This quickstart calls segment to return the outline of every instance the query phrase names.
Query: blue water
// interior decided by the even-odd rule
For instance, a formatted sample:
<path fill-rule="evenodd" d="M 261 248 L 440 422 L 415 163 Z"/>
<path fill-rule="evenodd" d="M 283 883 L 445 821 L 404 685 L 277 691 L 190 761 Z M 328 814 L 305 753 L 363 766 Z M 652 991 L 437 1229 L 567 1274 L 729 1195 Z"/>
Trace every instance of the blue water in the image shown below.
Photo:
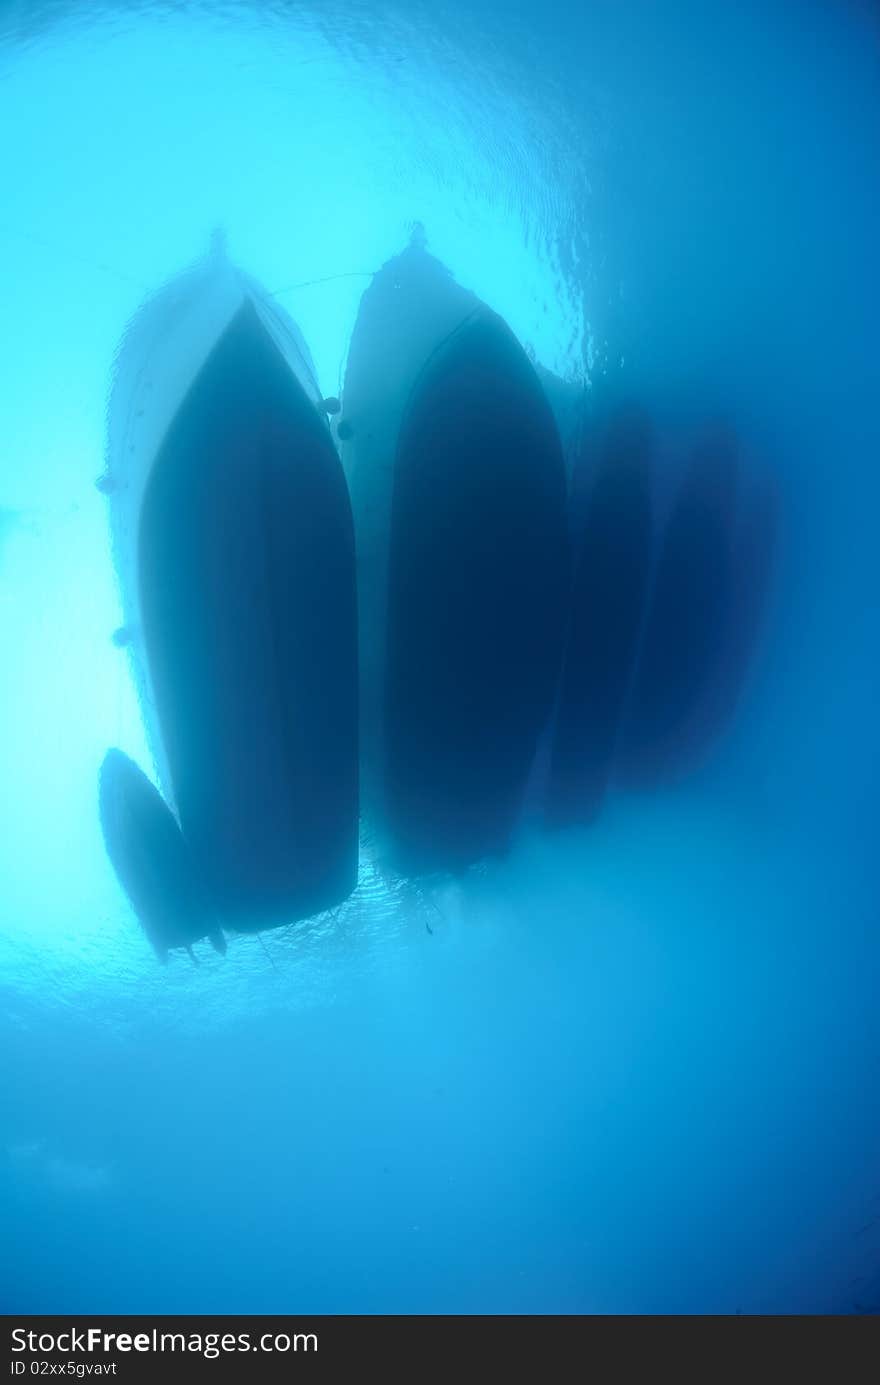
<path fill-rule="evenodd" d="M 880 1305 L 880 873 L 878 848 L 878 306 L 880 25 L 872 5 L 853 3 L 404 3 L 90 5 L 8 1 L 0 10 L 0 248 L 4 260 L 0 403 L 0 1302 L 6 1312 L 852 1312 Z M 228 954 L 157 965 L 106 863 L 96 812 L 96 772 L 108 744 L 150 763 L 126 661 L 108 637 L 121 620 L 99 475 L 111 358 L 142 297 L 199 254 L 222 225 L 234 259 L 274 291 L 305 332 L 326 394 L 340 391 L 348 339 L 369 273 L 402 248 L 416 219 L 456 278 L 500 312 L 542 365 L 573 382 L 619 373 L 668 441 L 682 420 L 721 408 L 784 488 L 785 522 L 771 605 L 737 719 L 700 769 L 671 788 L 612 795 L 595 828 L 551 835 L 526 827 L 508 859 L 427 890 L 384 883 L 365 863 L 357 892 L 335 918 L 231 941 Z"/>

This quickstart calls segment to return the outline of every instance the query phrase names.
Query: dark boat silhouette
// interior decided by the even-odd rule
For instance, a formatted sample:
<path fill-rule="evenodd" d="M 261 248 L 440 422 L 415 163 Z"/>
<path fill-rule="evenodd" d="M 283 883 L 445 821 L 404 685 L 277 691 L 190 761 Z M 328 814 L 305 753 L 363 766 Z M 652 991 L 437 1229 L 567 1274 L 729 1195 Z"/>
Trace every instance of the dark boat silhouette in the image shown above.
<path fill-rule="evenodd" d="M 348 493 L 306 346 L 294 325 L 216 244 L 211 254 L 156 295 L 134 318 L 118 355 L 110 404 L 108 462 L 101 486 L 108 496 L 114 555 L 122 596 L 126 639 L 159 781 L 213 907 L 222 921 L 244 931 L 289 922 L 339 904 L 356 885 L 358 840 L 357 653 L 354 535 Z"/>
<path fill-rule="evenodd" d="M 192 944 L 207 937 L 218 952 L 226 952 L 226 943 L 176 821 L 158 791 L 129 757 L 116 748 L 108 750 L 99 772 L 99 815 L 107 854 L 139 920 L 160 961 L 166 961 L 169 950 L 182 947 L 192 955 Z"/>
<path fill-rule="evenodd" d="M 350 429 L 342 451 L 351 484 L 358 544 L 361 627 L 364 768 L 369 812 L 380 853 L 403 874 L 457 869 L 507 848 L 516 822 L 539 736 L 550 715 L 561 657 L 568 575 L 564 464 L 556 425 L 535 371 L 504 321 L 458 285 L 418 238 L 382 270 L 365 293 L 347 367 L 342 414 Z"/>
<path fill-rule="evenodd" d="M 724 604 L 717 648 L 701 694 L 682 723 L 678 740 L 676 769 L 686 773 L 700 766 L 734 723 L 747 687 L 751 667 L 760 639 L 773 585 L 781 519 L 781 494 L 772 475 L 742 475 L 731 535 L 731 570 L 729 592 Z"/>
<path fill-rule="evenodd" d="M 711 692 L 712 683 L 724 655 L 725 639 L 732 613 L 735 578 L 735 530 L 739 481 L 739 457 L 734 433 L 720 423 L 706 428 L 688 463 L 660 544 L 621 754 L 621 777 L 633 785 L 648 785 L 683 771 L 692 759 L 692 741 Z"/>
<path fill-rule="evenodd" d="M 650 574 L 652 535 L 652 431 L 644 412 L 632 404 L 614 410 L 604 429 L 577 536 L 564 666 L 554 724 L 546 791 L 546 818 L 551 824 L 565 826 L 592 821 L 599 811 L 611 774 L 627 697 L 633 675 Z"/>

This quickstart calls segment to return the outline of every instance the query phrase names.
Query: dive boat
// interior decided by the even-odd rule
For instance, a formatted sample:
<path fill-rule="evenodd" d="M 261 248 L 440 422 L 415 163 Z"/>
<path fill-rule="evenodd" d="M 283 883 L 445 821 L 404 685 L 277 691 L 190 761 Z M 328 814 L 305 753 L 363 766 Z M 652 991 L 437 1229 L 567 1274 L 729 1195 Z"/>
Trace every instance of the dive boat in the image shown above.
<path fill-rule="evenodd" d="M 356 885 L 358 858 L 358 691 L 354 533 L 348 492 L 307 347 L 297 327 L 259 285 L 230 262 L 219 239 L 207 256 L 151 298 L 132 320 L 117 355 L 109 404 L 107 468 L 98 485 L 108 498 L 114 558 L 125 616 L 117 639 L 128 651 L 159 782 L 216 915 L 223 923 L 245 932 L 294 921 L 341 903 Z"/>
<path fill-rule="evenodd" d="M 546 818 L 552 825 L 569 826 L 595 820 L 610 780 L 627 698 L 633 677 L 651 573 L 653 440 L 651 426 L 643 411 L 630 403 L 615 407 L 598 432 L 597 465 L 585 458 L 578 470 L 592 473 L 583 514 L 579 519 L 564 667 L 554 725 L 546 790 Z M 582 446 L 590 451 L 586 433 Z"/>
<path fill-rule="evenodd" d="M 733 613 L 736 578 L 735 544 L 740 464 L 735 434 L 727 425 L 706 426 L 687 463 L 659 544 L 628 714 L 621 741 L 620 777 L 631 785 L 650 786 L 682 771 L 692 759 L 691 741 L 704 735 L 714 678 L 722 665 Z"/>
<path fill-rule="evenodd" d="M 351 341 L 338 432 L 353 502 L 358 555 L 364 804 L 379 857 L 402 875 L 454 871 L 507 849 L 516 825 L 540 735 L 551 714 L 562 654 L 569 575 L 565 467 L 556 422 L 534 368 L 504 320 L 455 281 L 417 234 L 404 252 L 384 265 L 365 292 Z"/>

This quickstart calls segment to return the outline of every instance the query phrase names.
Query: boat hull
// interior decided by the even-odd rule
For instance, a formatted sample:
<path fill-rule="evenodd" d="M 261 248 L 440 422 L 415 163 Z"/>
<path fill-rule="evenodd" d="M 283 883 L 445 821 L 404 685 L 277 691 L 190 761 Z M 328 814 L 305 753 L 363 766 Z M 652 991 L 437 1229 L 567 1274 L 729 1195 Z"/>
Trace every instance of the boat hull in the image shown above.
<path fill-rule="evenodd" d="M 167 378 L 162 398 L 150 399 L 144 372 L 124 374 L 147 419 L 129 451 L 118 445 L 110 464 L 115 547 L 135 676 L 162 786 L 213 904 L 224 923 L 245 931 L 294 921 L 339 904 L 356 885 L 358 858 L 358 728 L 356 599 L 353 525 L 346 484 L 304 349 L 243 277 L 227 277 L 189 286 L 178 298 L 206 328 L 190 334 L 190 355 L 207 334 L 210 344 L 195 367 L 176 373 L 186 384 L 169 410 Z M 164 311 L 158 313 L 169 357 L 181 362 L 180 325 Z M 165 426 L 150 425 L 150 409 L 167 415 Z"/>

